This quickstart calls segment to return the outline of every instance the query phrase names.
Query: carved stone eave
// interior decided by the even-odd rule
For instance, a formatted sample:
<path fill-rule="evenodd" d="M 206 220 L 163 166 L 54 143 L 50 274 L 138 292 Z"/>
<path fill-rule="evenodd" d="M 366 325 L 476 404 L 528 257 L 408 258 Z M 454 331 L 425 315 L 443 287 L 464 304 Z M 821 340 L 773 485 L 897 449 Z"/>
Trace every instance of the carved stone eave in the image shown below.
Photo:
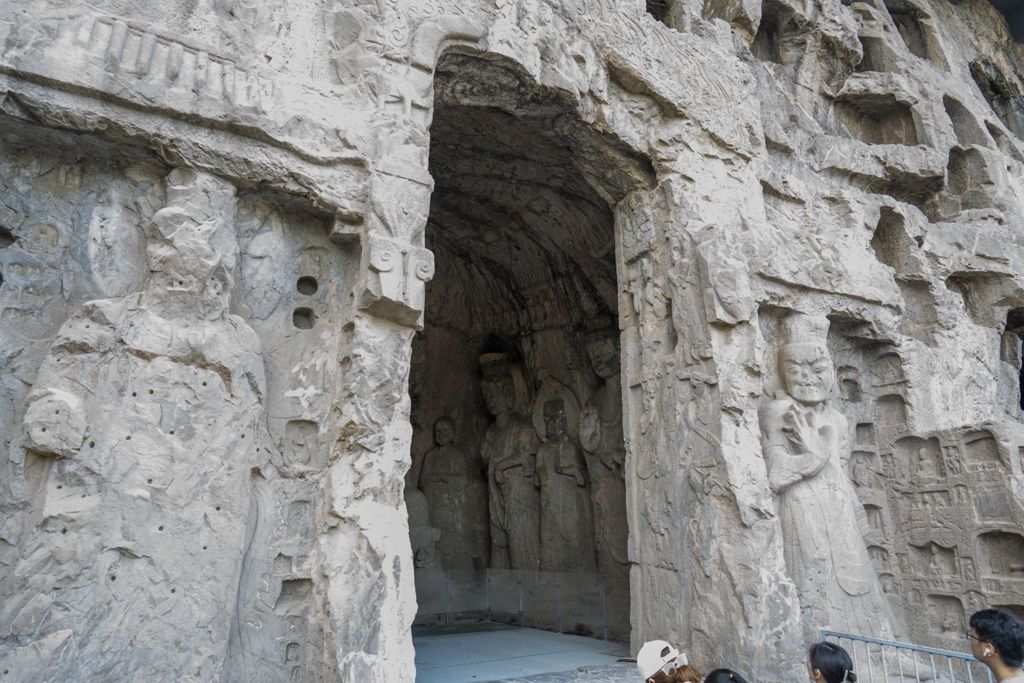
<path fill-rule="evenodd" d="M 346 215 L 361 214 L 367 183 L 367 140 L 346 132 L 364 130 L 373 112 L 361 109 L 359 98 L 325 90 L 319 86 L 284 77 L 261 65 L 245 65 L 239 60 L 105 15 L 84 13 L 42 19 L 47 31 L 42 36 L 20 25 L 10 30 L 0 51 L 0 92 L 5 92 L 4 112 L 46 125 L 144 145 L 171 162 L 217 173 L 240 184 L 264 184 L 309 198 L 321 208 Z"/>

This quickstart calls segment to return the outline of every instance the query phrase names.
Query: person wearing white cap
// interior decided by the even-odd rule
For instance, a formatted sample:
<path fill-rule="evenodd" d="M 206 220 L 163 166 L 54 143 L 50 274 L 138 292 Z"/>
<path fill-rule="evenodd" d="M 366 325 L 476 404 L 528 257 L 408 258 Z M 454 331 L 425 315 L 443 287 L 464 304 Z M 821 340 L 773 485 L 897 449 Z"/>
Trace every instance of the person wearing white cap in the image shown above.
<path fill-rule="evenodd" d="M 645 643 L 637 654 L 637 664 L 639 672 L 646 683 L 701 683 L 702 677 L 700 673 L 688 664 L 687 657 L 667 642 L 660 640 L 656 640 Z"/>

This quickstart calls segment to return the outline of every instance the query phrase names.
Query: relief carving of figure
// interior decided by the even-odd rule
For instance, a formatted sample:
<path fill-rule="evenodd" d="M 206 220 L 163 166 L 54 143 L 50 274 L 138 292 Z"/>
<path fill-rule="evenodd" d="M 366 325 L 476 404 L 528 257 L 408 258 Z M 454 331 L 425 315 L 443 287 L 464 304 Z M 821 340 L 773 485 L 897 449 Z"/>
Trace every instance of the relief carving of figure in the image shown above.
<path fill-rule="evenodd" d="M 24 532 L 21 558 L 0 590 L 0 623 L 24 625 L 22 645 L 5 664 L 14 680 L 96 680 L 116 675 L 127 680 L 180 678 L 184 670 L 201 679 L 217 678 L 212 662 L 222 662 L 234 623 L 242 551 L 246 542 L 253 474 L 263 439 L 266 384 L 260 339 L 248 324 L 229 310 L 238 249 L 234 228 L 236 194 L 233 185 L 206 173 L 178 168 L 165 177 L 166 201 L 147 224 L 147 274 L 140 290 L 122 297 L 89 301 L 63 324 L 38 374 L 25 413 L 25 447 L 47 459 L 38 513 Z M 181 647 L 146 647 L 144 657 L 137 655 L 140 643 L 178 643 Z"/>
<path fill-rule="evenodd" d="M 525 387 L 519 367 L 508 362 L 507 354 L 489 353 L 481 356 L 482 392 L 487 409 L 495 419 L 486 431 L 481 448 L 481 458 L 488 467 L 488 481 L 491 530 L 491 566 L 495 568 L 540 569 L 539 498 L 536 459 L 539 441 L 531 422 L 521 413 L 525 395 Z"/>
<path fill-rule="evenodd" d="M 592 367 L 603 383 L 590 397 L 580 415 L 579 441 L 584 451 L 590 483 L 598 567 L 599 573 L 609 587 L 609 596 L 613 603 L 620 597 L 624 607 L 629 588 L 629 571 L 627 551 L 626 495 L 623 471 L 625 452 L 623 425 L 621 383 L 617 328 L 613 324 L 587 333 L 586 348 Z"/>
<path fill-rule="evenodd" d="M 441 532 L 438 547 L 442 565 L 447 569 L 468 569 L 483 566 L 484 558 L 479 556 L 475 542 L 474 521 L 469 497 L 474 491 L 469 460 L 464 452 L 453 445 L 455 434 L 455 423 L 450 417 L 441 417 L 434 423 L 434 434 L 436 446 L 425 454 L 419 480 L 419 487 L 426 497 L 433 526 Z"/>
<path fill-rule="evenodd" d="M 783 531 L 785 562 L 799 592 L 806 634 L 812 638 L 815 630 L 827 626 L 851 632 L 893 635 L 893 622 L 862 537 L 857 494 L 842 468 L 849 453 L 848 420 L 829 404 L 835 373 L 825 340 L 828 321 L 798 314 L 787 319 L 787 337 L 779 358 L 783 390 L 759 410 L 763 453 L 767 463 L 770 486 L 777 497 L 779 515 Z"/>
<path fill-rule="evenodd" d="M 537 453 L 537 472 L 540 483 L 541 569 L 547 571 L 593 572 L 596 568 L 591 506 L 584 465 L 577 447 L 568 432 L 567 401 L 573 404 L 573 418 L 577 411 L 575 399 L 569 394 L 562 396 L 546 396 L 543 389 L 534 409 L 534 421 L 543 423 L 545 438 Z"/>

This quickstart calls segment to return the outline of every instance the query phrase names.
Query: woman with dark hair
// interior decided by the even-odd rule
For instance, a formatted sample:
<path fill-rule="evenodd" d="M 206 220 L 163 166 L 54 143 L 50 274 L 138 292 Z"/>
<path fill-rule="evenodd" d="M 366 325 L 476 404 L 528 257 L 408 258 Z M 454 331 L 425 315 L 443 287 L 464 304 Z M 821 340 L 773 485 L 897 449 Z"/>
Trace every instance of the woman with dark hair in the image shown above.
<path fill-rule="evenodd" d="M 704 683 L 747 683 L 746 679 L 738 673 L 728 669 L 718 669 L 713 671 L 704 679 Z"/>
<path fill-rule="evenodd" d="M 820 642 L 810 646 L 808 658 L 808 671 L 811 679 L 818 683 L 856 683 L 858 677 L 853 671 L 853 662 L 847 651 L 840 646 L 829 642 Z"/>
<path fill-rule="evenodd" d="M 976 658 L 988 667 L 998 683 L 1024 683 L 1024 624 L 1008 611 L 999 609 L 985 609 L 975 612 L 969 619 L 970 628 L 966 634 Z"/>

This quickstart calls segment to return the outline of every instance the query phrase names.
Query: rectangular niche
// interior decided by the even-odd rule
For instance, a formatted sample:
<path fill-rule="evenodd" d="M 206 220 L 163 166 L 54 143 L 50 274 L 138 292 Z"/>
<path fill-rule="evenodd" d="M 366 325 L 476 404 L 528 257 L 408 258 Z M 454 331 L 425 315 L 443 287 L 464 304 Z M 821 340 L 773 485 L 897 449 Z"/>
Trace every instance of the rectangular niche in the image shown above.
<path fill-rule="evenodd" d="M 986 430 L 979 430 L 965 435 L 963 441 L 963 451 L 966 463 L 970 465 L 979 465 L 998 464 L 1002 462 L 997 444 L 992 434 Z"/>
<path fill-rule="evenodd" d="M 981 559 L 983 571 L 986 575 L 1019 579 L 1024 579 L 1024 538 L 1019 533 L 997 530 L 981 533 L 978 537 L 978 553 Z"/>
<path fill-rule="evenodd" d="M 962 603 L 957 597 L 930 594 L 927 598 L 928 610 L 928 630 L 934 634 L 949 639 L 962 640 L 967 626 L 966 614 Z"/>
<path fill-rule="evenodd" d="M 837 122 L 848 136 L 866 143 L 874 145 L 888 144 L 913 146 L 919 144 L 918 132 L 911 106 L 897 100 L 892 94 L 887 95 L 858 95 L 836 100 L 834 110 Z"/>
<path fill-rule="evenodd" d="M 910 545 L 913 572 L 919 576 L 930 578 L 947 578 L 960 576 L 959 564 L 955 548 L 947 547 L 933 541 L 920 545 Z"/>

